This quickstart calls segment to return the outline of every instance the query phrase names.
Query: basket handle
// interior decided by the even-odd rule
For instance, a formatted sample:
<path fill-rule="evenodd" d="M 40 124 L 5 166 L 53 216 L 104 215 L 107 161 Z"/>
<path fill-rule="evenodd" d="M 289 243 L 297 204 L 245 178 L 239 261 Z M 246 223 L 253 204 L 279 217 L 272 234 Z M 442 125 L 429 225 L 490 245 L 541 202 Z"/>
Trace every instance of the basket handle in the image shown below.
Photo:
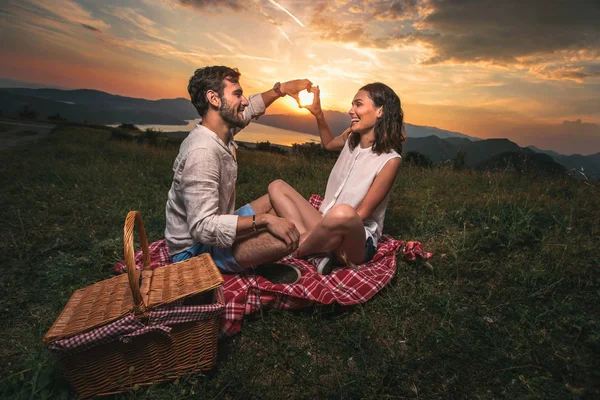
<path fill-rule="evenodd" d="M 136 268 L 134 255 L 135 251 L 133 245 L 133 233 L 135 222 L 138 226 L 140 243 L 142 248 L 144 269 L 150 268 L 150 258 L 147 238 L 141 214 L 136 211 L 130 211 L 127 215 L 124 227 L 124 253 L 130 288 L 133 296 L 134 310 L 134 314 L 138 317 L 146 317 L 148 310 L 144 303 L 142 295 L 140 291 L 140 271 Z"/>

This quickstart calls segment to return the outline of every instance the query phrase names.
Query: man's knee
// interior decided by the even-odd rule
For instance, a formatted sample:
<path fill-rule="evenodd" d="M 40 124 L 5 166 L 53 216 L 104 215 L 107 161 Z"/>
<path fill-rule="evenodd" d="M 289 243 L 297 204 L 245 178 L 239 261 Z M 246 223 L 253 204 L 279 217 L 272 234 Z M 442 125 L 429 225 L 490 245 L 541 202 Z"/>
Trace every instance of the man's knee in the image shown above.
<path fill-rule="evenodd" d="M 267 232 L 261 232 L 259 234 L 239 242 L 234 243 L 232 250 L 233 257 L 241 267 L 246 267 L 262 263 L 274 261 L 290 253 L 285 243 Z"/>

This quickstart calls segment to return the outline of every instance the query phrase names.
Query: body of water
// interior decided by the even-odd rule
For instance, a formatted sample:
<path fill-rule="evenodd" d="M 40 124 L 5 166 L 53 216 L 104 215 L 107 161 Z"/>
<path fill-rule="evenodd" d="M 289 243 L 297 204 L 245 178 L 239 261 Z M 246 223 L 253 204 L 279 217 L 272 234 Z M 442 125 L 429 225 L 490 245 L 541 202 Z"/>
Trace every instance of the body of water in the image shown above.
<path fill-rule="evenodd" d="M 316 142 L 320 142 L 320 138 L 316 136 L 308 134 L 269 126 L 252 122 L 235 136 L 235 140 L 245 142 L 264 142 L 268 141 L 272 143 L 286 146 L 290 146 L 295 143 Z M 136 125 L 139 129 L 143 130 L 151 128 L 165 132 L 189 132 L 194 129 L 195 125 L 200 121 L 198 119 L 188 121 L 187 125 Z"/>

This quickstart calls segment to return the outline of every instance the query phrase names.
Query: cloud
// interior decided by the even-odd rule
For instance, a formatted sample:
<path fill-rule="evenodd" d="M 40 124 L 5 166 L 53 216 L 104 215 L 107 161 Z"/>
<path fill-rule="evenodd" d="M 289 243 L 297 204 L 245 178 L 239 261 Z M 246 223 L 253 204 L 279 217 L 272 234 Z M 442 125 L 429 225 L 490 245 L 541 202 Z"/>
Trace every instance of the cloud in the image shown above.
<path fill-rule="evenodd" d="M 176 60 L 184 62 L 190 65 L 209 64 L 214 62 L 215 57 L 197 49 L 191 49 L 183 51 L 175 47 L 171 44 L 156 40 L 129 39 L 124 37 L 109 35 L 105 35 L 98 38 L 104 44 L 118 50 L 122 53 L 129 55 L 134 51 L 146 54 L 163 60 L 176 61 Z"/>
<path fill-rule="evenodd" d="M 251 2 L 246 1 L 228 0 L 179 0 L 180 4 L 184 6 L 190 6 L 199 10 L 213 10 L 220 13 L 223 9 L 230 9 L 236 11 L 241 11 L 246 9 Z"/>
<path fill-rule="evenodd" d="M 152 20 L 142 15 L 141 11 L 127 7 L 109 7 L 106 12 L 116 17 L 125 22 L 127 27 L 129 27 L 132 31 L 140 33 L 154 39 L 174 44 L 174 41 L 166 38 L 165 34 L 160 33 L 156 23 Z"/>
<path fill-rule="evenodd" d="M 360 14 L 364 12 L 362 7 L 357 5 L 353 5 L 347 10 L 351 13 L 356 14 Z"/>
<path fill-rule="evenodd" d="M 94 17 L 89 11 L 85 9 L 73 0 L 30 0 L 19 3 L 17 6 L 32 12 L 40 14 L 41 13 L 46 14 L 47 17 L 57 20 L 67 22 L 78 25 L 83 25 L 87 28 L 91 27 L 98 31 L 107 31 L 111 26 L 101 19 Z"/>
<path fill-rule="evenodd" d="M 205 36 L 222 47 L 230 53 L 228 54 L 215 54 L 211 56 L 214 58 L 234 58 L 249 59 L 266 61 L 277 62 L 282 62 L 282 60 L 278 60 L 270 58 L 246 54 L 243 50 L 243 44 L 236 39 L 222 32 L 218 37 L 210 33 L 204 33 Z"/>
<path fill-rule="evenodd" d="M 581 120 L 582 119 L 578 119 L 574 121 L 563 121 L 562 128 L 571 133 L 580 137 L 585 138 L 595 138 L 600 139 L 600 125 L 592 123 L 586 123 Z"/>
<path fill-rule="evenodd" d="M 597 63 L 600 59 L 600 37 L 598 33 L 598 22 L 600 18 L 600 9 L 595 2 L 588 0 L 555 0 L 545 3 L 535 0 L 479 0 L 475 1 L 453 0 L 404 0 L 400 1 L 368 0 L 354 1 L 341 6 L 332 0 L 314 6 L 311 28 L 325 41 L 355 44 L 359 46 L 386 50 L 418 45 L 424 50 L 420 61 L 421 65 L 454 64 L 481 64 L 523 69 L 545 79 L 581 81 L 599 76 L 581 62 L 588 61 Z M 535 68 L 546 65 L 546 69 Z"/>
<path fill-rule="evenodd" d="M 24 54 L 35 52 L 53 59 L 60 57 L 82 58 L 89 47 L 90 41 L 96 41 L 97 33 L 104 32 L 97 27 L 110 26 L 99 20 L 93 19 L 82 9 L 75 8 L 77 12 L 64 14 L 60 16 L 50 12 L 30 2 L 9 2 L 5 13 L 12 17 L 2 22 L 2 28 L 6 29 L 7 33 L 17 35 L 16 40 L 12 40 L 6 43 L 6 50 L 10 50 L 12 54 L 18 54 L 23 52 L 23 48 L 27 49 Z M 83 28 L 93 34 L 81 33 Z M 91 22 L 90 23 L 74 22 L 78 20 Z M 74 9 L 66 3 L 67 9 Z"/>
<path fill-rule="evenodd" d="M 251 14 L 255 14 L 264 16 L 268 22 L 274 26 L 280 33 L 283 38 L 291 44 L 294 44 L 282 27 L 282 23 L 274 18 L 266 12 L 260 0 L 248 0 L 244 1 L 230 0 L 223 1 L 221 0 L 178 0 L 180 5 L 192 7 L 200 11 L 207 11 L 220 13 L 227 9 L 233 10 L 235 12 L 243 12 Z M 269 4 L 263 4 L 280 12 L 284 12 L 299 25 L 303 27 L 305 26 L 292 12 L 274 0 L 267 0 Z"/>
<path fill-rule="evenodd" d="M 416 0 L 359 0 L 349 1 L 341 5 L 335 0 L 330 0 L 316 3 L 310 22 L 310 29 L 319 35 L 321 40 L 340 43 L 351 43 L 363 48 L 387 49 L 397 47 L 401 47 L 410 43 L 405 34 L 387 33 L 377 35 L 372 32 L 381 30 L 370 29 L 385 22 L 378 21 L 403 21 L 417 16 L 419 8 Z"/>
<path fill-rule="evenodd" d="M 600 16 L 600 9 L 589 0 L 572 0 L 568 1 L 554 0 L 545 4 L 535 0 L 482 0 L 466 3 L 459 0 L 432 0 L 425 12 L 425 17 L 415 25 L 421 34 L 416 39 L 432 47 L 434 54 L 425 62 L 431 64 L 448 61 L 469 62 L 485 61 L 503 64 L 517 64 L 519 57 L 541 54 L 550 54 L 558 51 L 596 48 L 600 46 L 597 33 Z"/>
<path fill-rule="evenodd" d="M 552 149 L 563 154 L 579 154 L 588 155 L 600 152 L 600 126 L 597 124 L 583 122 L 579 119 L 574 121 L 565 120 L 562 124 L 536 125 L 528 125 L 513 127 L 519 142 L 525 145 L 532 144 L 539 148 L 546 149 Z"/>
<path fill-rule="evenodd" d="M 600 96 L 592 94 L 590 95 L 582 95 L 578 97 L 567 102 L 563 102 L 562 104 L 565 110 L 565 112 L 571 115 L 586 116 L 594 117 L 600 121 L 598 114 L 598 110 L 600 110 Z M 589 89 L 594 93 L 600 93 L 600 85 L 595 85 Z"/>
<path fill-rule="evenodd" d="M 584 66 L 576 67 L 571 67 L 567 66 L 563 67 L 541 66 L 531 67 L 530 71 L 540 77 L 552 80 L 569 80 L 581 83 L 587 78 L 596 77 L 600 77 L 600 71 L 595 71 L 590 68 L 582 67 Z"/>
<path fill-rule="evenodd" d="M 273 0 L 267 0 L 278 9 L 284 12 L 290 16 L 296 23 L 303 27 L 305 26 L 298 18 L 287 9 L 275 1 Z"/>
<path fill-rule="evenodd" d="M 342 1 L 336 0 L 330 0 L 323 2 L 317 3 L 316 9 L 321 12 L 325 9 L 332 11 L 337 15 L 346 11 L 352 14 L 362 14 L 369 19 L 373 19 L 381 21 L 400 21 L 417 17 L 422 6 L 419 4 L 419 0 L 346 0 Z"/>
<path fill-rule="evenodd" d="M 384 0 L 377 0 L 375 1 L 368 1 L 367 7 L 372 8 L 372 15 L 375 19 L 383 21 L 401 21 L 416 17 L 419 13 L 418 0 L 396 0 L 392 1 Z"/>
<path fill-rule="evenodd" d="M 3 26 L 17 32 L 22 32 L 21 36 L 35 43 L 37 53 L 53 59 L 63 57 L 78 61 L 79 65 L 91 66 L 97 63 L 105 63 L 113 57 L 117 57 L 120 64 L 139 62 L 137 52 L 162 60 L 178 61 L 194 66 L 213 63 L 216 59 L 200 50 L 180 47 L 160 33 L 169 30 L 161 26 L 159 31 L 154 22 L 132 9 L 113 7 L 104 10 L 125 22 L 129 28 L 146 36 L 134 37 L 127 35 L 121 36 L 98 29 L 95 24 L 102 20 L 92 18 L 89 12 L 67 1 L 62 10 L 66 12 L 61 17 L 33 4 L 36 0 L 30 2 L 14 3 L 8 10 L 9 15 L 16 17 L 8 20 Z M 81 27 L 95 35 L 81 34 Z M 78 20 L 89 20 L 91 24 L 83 23 L 74 24 Z M 13 48 L 17 48 L 18 44 L 11 43 Z M 105 23 L 100 23 L 99 26 L 110 26 Z"/>
<path fill-rule="evenodd" d="M 364 29 L 365 25 L 359 21 L 339 21 L 333 16 L 337 11 L 333 4 L 334 3 L 325 2 L 316 4 L 316 6 L 310 22 L 309 27 L 320 35 L 321 40 L 326 41 L 342 43 L 362 43 L 367 34 Z M 370 47 L 364 45 L 360 47 Z"/>
<path fill-rule="evenodd" d="M 81 22 L 81 26 L 82 26 L 87 29 L 95 32 L 101 33 L 103 32 L 98 29 L 92 26 L 82 23 Z"/>

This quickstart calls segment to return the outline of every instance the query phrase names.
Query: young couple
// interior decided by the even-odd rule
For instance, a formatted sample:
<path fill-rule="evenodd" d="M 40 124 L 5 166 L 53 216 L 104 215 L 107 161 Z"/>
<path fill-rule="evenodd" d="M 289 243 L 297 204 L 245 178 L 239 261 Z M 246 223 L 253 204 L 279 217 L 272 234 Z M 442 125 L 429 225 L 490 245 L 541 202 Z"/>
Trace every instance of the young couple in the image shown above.
<path fill-rule="evenodd" d="M 381 83 L 373 83 L 360 88 L 352 101 L 350 111 L 351 127 L 335 138 L 326 123 L 321 107 L 319 89 L 306 79 L 276 83 L 272 89 L 246 98 L 239 83 L 240 74 L 237 69 L 221 66 L 199 68 L 190 79 L 188 89 L 193 104 L 202 120 L 182 143 L 173 167 L 173 180 L 166 205 L 166 222 L 165 237 L 173 262 L 183 261 L 197 255 L 208 252 L 221 270 L 227 273 L 239 273 L 251 267 L 276 261 L 291 253 L 301 258 L 317 254 L 328 254 L 317 263 L 319 273 L 327 273 L 334 259 L 349 265 L 368 262 L 373 256 L 381 233 L 390 190 L 399 170 L 402 144 L 405 138 L 403 131 L 403 115 L 400 100 L 393 90 Z M 280 180 L 270 183 L 267 194 L 234 211 L 237 174 L 236 145 L 232 137 L 254 119 L 264 114 L 266 108 L 280 97 L 289 95 L 298 100 L 298 93 L 305 89 L 315 94 L 313 104 L 305 107 L 315 116 L 322 143 L 327 150 L 342 151 L 329 177 L 322 207 L 318 211 L 288 184 Z"/>

